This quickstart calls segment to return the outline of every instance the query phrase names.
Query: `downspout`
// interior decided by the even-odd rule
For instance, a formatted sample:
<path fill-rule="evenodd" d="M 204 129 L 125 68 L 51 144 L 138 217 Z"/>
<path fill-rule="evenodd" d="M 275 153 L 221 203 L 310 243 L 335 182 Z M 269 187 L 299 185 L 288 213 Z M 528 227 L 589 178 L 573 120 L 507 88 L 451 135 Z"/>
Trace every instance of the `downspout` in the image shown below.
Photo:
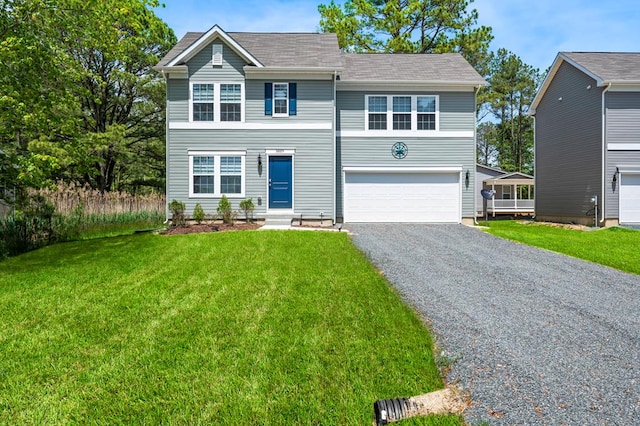
<path fill-rule="evenodd" d="M 168 89 L 168 76 L 162 68 L 161 73 L 165 81 L 165 148 L 165 215 L 165 224 L 169 222 L 169 210 L 168 206 L 169 202 L 168 195 L 169 197 L 169 112 Z"/>
<path fill-rule="evenodd" d="M 606 136 L 606 114 L 605 95 L 611 87 L 611 83 L 608 83 L 607 87 L 603 90 L 601 95 L 602 103 L 602 112 L 601 110 L 602 118 L 602 161 L 601 184 L 602 185 L 601 192 L 601 198 L 600 225 L 605 221 L 605 213 L 606 191 L 606 149 L 607 145 Z"/>
<path fill-rule="evenodd" d="M 337 160 L 337 140 L 336 138 L 337 132 L 336 128 L 337 120 L 336 116 L 337 112 L 337 70 L 334 70 L 333 81 L 333 118 L 332 116 L 333 123 L 332 127 L 333 147 L 333 165 L 332 169 L 333 183 L 333 198 L 332 202 L 333 206 L 333 211 L 332 216 L 334 225 L 336 223 L 337 205 L 336 207 L 337 202 L 336 197 L 337 199 L 336 176 L 337 172 L 336 168 Z"/>
<path fill-rule="evenodd" d="M 473 217 L 474 225 L 479 225 L 477 218 L 477 194 L 474 192 L 477 188 L 477 181 L 476 183 L 477 175 L 477 124 L 477 115 L 474 121 L 474 161 L 473 167 L 474 173 L 473 185 L 474 183 L 473 194 L 474 206 Z M 477 95 L 482 86 L 478 84 L 474 89 L 474 105 L 476 111 L 477 109 Z"/>

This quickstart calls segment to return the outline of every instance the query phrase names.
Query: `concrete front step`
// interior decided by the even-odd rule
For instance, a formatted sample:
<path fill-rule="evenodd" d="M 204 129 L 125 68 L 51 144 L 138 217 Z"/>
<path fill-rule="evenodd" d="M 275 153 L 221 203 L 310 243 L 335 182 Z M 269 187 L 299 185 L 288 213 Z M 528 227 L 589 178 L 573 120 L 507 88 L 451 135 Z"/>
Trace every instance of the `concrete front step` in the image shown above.
<path fill-rule="evenodd" d="M 272 213 L 265 216 L 265 220 L 264 225 L 261 229 L 290 229 L 293 219 L 293 215 L 289 214 L 284 214 Z"/>

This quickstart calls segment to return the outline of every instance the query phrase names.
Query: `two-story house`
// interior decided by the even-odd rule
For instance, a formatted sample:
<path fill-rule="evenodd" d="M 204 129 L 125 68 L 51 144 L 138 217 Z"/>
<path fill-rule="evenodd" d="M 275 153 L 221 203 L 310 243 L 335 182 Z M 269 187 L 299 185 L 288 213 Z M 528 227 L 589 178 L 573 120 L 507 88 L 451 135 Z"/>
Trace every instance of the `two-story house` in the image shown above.
<path fill-rule="evenodd" d="M 475 103 L 477 91 L 485 82 L 459 54 L 358 54 L 341 52 L 335 34 L 301 33 L 227 33 L 216 25 L 205 33 L 187 33 L 155 68 L 167 79 L 167 200 L 185 201 L 189 213 L 199 202 L 207 212 L 214 212 L 221 196 L 226 194 L 236 209 L 241 200 L 252 197 L 258 218 L 282 214 L 309 219 L 360 222 L 472 222 L 475 214 Z"/>
<path fill-rule="evenodd" d="M 640 53 L 559 52 L 532 105 L 531 113 L 535 119 L 535 208 L 537 219 L 592 224 L 595 220 L 599 226 L 640 223 Z"/>

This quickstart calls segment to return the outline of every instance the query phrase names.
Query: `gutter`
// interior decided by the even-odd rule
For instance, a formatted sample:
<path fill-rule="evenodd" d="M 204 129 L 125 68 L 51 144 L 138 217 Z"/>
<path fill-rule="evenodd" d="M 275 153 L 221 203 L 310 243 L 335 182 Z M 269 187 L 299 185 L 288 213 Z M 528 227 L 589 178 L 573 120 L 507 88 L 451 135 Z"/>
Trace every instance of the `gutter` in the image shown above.
<path fill-rule="evenodd" d="M 612 85 L 610 81 L 602 92 L 601 97 L 602 101 L 602 108 L 601 112 L 602 116 L 602 155 L 601 188 L 601 198 L 600 225 L 605 221 L 605 214 L 606 192 L 606 149 L 607 145 L 606 136 L 606 124 L 605 101 L 605 96 L 606 92 L 608 92 Z"/>
<path fill-rule="evenodd" d="M 473 218 L 474 224 L 478 226 L 477 215 L 477 194 L 474 192 L 477 188 L 477 181 L 476 183 L 477 175 L 477 124 L 477 115 L 476 115 L 474 122 L 474 157 L 473 170 L 474 168 L 473 191 L 472 189 L 474 203 Z M 474 88 L 474 108 L 477 114 L 477 99 L 477 95 L 479 91 L 483 86 L 479 84 Z"/>
<path fill-rule="evenodd" d="M 336 218 L 337 208 L 337 199 L 336 176 L 337 172 L 336 168 L 337 156 L 337 133 L 336 129 L 337 123 L 337 91 L 336 84 L 338 72 L 337 70 L 334 70 L 333 81 L 333 123 L 332 127 L 333 149 L 333 165 L 332 169 L 333 181 L 333 198 L 332 202 L 333 206 L 333 210 L 332 214 L 333 218 L 333 224 L 336 224 L 337 216 Z"/>

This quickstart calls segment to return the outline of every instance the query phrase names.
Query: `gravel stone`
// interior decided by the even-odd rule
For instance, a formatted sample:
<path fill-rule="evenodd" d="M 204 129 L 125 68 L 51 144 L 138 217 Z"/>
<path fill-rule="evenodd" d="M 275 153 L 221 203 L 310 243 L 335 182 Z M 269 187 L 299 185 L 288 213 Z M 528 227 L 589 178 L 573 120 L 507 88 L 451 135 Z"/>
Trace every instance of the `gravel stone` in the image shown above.
<path fill-rule="evenodd" d="M 470 393 L 474 404 L 464 413 L 469 423 L 487 422 L 492 425 L 635 425 L 640 423 L 640 277 L 559 254 L 494 237 L 478 229 L 460 225 L 390 224 L 349 224 L 344 227 L 352 232 L 352 240 L 382 272 L 406 301 L 425 317 L 435 334 L 442 357 L 452 364 L 447 380 Z"/>

